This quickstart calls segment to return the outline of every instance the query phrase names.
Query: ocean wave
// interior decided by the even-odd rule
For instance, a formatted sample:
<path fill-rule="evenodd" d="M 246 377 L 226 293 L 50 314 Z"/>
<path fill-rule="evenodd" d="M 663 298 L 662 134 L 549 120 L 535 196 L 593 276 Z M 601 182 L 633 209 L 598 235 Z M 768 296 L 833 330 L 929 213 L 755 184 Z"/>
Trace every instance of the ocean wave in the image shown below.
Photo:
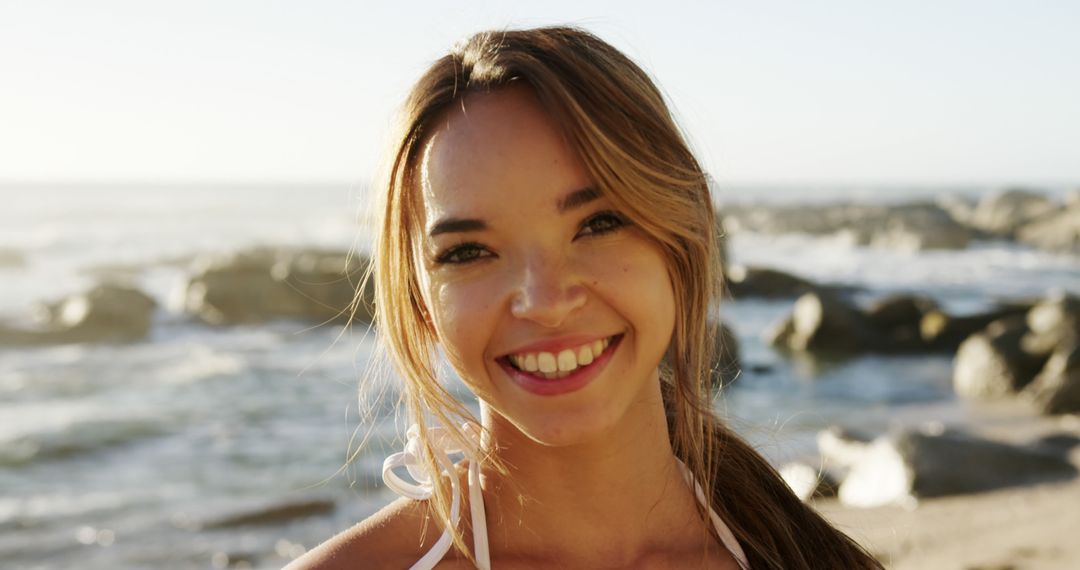
<path fill-rule="evenodd" d="M 1039 297 L 1056 287 L 1080 292 L 1080 278 L 1076 271 L 1076 258 L 1071 256 L 1035 250 L 1017 244 L 1002 242 L 976 242 L 966 249 L 951 251 L 902 252 L 857 245 L 837 236 L 809 236 L 801 234 L 772 235 L 741 233 L 732 236 L 728 247 L 734 262 L 780 269 L 814 281 L 865 286 L 882 293 L 904 290 L 917 290 L 946 296 L 957 295 L 968 297 L 976 295 L 986 300 L 997 298 Z"/>
<path fill-rule="evenodd" d="M 235 376 L 247 370 L 250 366 L 247 360 L 239 354 L 220 351 L 201 345 L 195 345 L 183 359 L 166 365 L 154 372 L 162 384 L 188 384 L 222 376 Z"/>
<path fill-rule="evenodd" d="M 7 433 L 0 433 L 0 467 L 15 467 L 43 461 L 61 459 L 139 440 L 166 434 L 168 430 L 160 418 L 142 417 L 119 418 L 103 416 L 106 411 L 84 406 L 49 406 L 45 404 L 21 404 L 18 410 L 4 410 L 3 415 L 8 418 Z M 29 419 L 34 414 L 38 415 L 33 421 Z"/>

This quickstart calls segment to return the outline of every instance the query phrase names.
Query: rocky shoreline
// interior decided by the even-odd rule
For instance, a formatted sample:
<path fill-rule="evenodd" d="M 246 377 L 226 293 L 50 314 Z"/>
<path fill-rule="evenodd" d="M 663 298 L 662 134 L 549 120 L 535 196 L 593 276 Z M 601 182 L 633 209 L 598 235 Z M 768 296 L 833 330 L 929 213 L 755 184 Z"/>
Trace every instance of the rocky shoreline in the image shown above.
<path fill-rule="evenodd" d="M 950 314 L 934 298 L 915 292 L 858 302 L 861 290 L 846 283 L 820 283 L 769 267 L 726 266 L 725 287 L 734 300 L 761 298 L 791 302 L 791 312 L 767 333 L 766 342 L 788 358 L 842 360 L 869 354 L 954 354 L 953 388 L 959 398 L 984 406 L 1013 405 L 1010 419 L 1043 430 L 1023 440 L 992 430 L 993 424 L 956 426 L 929 422 L 875 434 L 859 434 L 837 425 L 818 437 L 820 459 L 779 467 L 797 492 L 843 519 L 850 508 L 886 513 L 961 498 L 979 503 L 1049 485 L 1076 485 L 1080 431 L 1075 420 L 1080 410 L 1080 298 L 1067 288 L 1036 299 L 1007 299 L 978 313 Z M 175 299 L 156 299 L 134 287 L 140 267 L 99 268 L 100 284 L 80 293 L 39 304 L 37 327 L 0 324 L 0 348 L 95 342 L 138 342 L 152 333 L 156 316 L 166 306 L 177 317 L 204 327 L 224 327 L 286 319 L 316 324 L 370 323 L 373 317 L 371 284 L 358 298 L 354 294 L 369 261 L 348 251 L 287 247 L 264 247 L 167 261 L 187 276 Z M 1080 191 L 1058 202 L 1030 190 L 1009 190 L 974 201 L 953 197 L 902 205 L 837 204 L 812 206 L 731 205 L 723 208 L 725 232 L 786 233 L 847 236 L 854 244 L 905 250 L 964 248 L 981 240 L 1006 240 L 1075 257 L 1080 274 Z M 714 365 L 716 384 L 727 384 L 740 377 L 739 343 L 730 329 L 722 326 L 720 359 Z M 17 265 L 29 262 L 8 251 L 5 263 Z"/>
<path fill-rule="evenodd" d="M 817 236 L 841 235 L 855 244 L 911 251 L 938 249 L 963 249 L 976 240 L 1010 240 L 1047 251 L 1080 254 L 1080 191 L 1073 190 L 1059 202 L 1037 190 L 1014 188 L 987 194 L 978 200 L 954 194 L 940 196 L 935 200 L 889 205 L 846 202 L 826 204 L 781 206 L 754 204 L 728 204 L 721 206 L 726 231 L 733 234 L 746 231 L 769 234 L 799 233 Z"/>
<path fill-rule="evenodd" d="M 1080 545 L 1074 537 L 1080 518 L 1075 506 L 1080 503 L 1080 478 L 1064 477 L 1059 479 L 1019 481 L 992 489 L 918 498 L 866 507 L 850 506 L 834 495 L 811 499 L 811 504 L 828 519 L 866 547 L 890 568 L 903 570 L 933 568 L 965 570 L 1015 569 L 1072 569 L 1080 558 Z M 1080 435 L 1080 415 L 1043 416 L 1023 401 L 974 402 L 970 423 L 963 428 L 977 438 L 1021 449 L 1041 441 L 1041 450 L 1063 459 L 1067 468 L 1080 468 L 1080 447 L 1074 445 Z M 1009 476 L 1008 465 L 982 466 L 975 464 L 957 469 L 983 470 L 982 474 L 995 477 Z M 961 463 L 962 457 L 951 457 L 950 463 Z"/>

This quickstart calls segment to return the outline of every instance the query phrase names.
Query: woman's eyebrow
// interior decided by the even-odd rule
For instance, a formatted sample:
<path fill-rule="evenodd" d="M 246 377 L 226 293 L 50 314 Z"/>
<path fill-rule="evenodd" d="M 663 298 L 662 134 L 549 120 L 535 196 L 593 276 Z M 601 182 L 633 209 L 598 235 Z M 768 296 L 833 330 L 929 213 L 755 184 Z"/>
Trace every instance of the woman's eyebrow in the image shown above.
<path fill-rule="evenodd" d="M 557 205 L 557 209 L 560 214 L 583 205 L 600 198 L 601 194 L 597 189 L 590 187 L 574 191 L 558 201 Z"/>
<path fill-rule="evenodd" d="M 470 218 L 445 218 L 434 223 L 428 233 L 430 238 L 445 233 L 458 233 L 487 230 L 488 226 L 486 222 L 480 219 Z M 594 188 L 590 187 L 574 191 L 558 200 L 556 207 L 560 214 L 582 206 L 601 197 L 600 192 Z"/>
<path fill-rule="evenodd" d="M 479 219 L 445 218 L 434 223 L 429 231 L 429 237 L 434 237 L 441 234 L 448 233 L 456 233 L 476 231 L 480 231 L 488 229 L 487 223 Z"/>

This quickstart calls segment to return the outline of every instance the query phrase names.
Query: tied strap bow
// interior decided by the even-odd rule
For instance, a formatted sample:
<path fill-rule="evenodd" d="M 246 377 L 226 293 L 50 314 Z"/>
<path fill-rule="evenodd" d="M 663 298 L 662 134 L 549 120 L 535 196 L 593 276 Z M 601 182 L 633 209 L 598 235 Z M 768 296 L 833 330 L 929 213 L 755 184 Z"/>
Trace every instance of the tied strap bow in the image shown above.
<path fill-rule="evenodd" d="M 440 470 L 433 474 L 423 458 L 423 439 L 418 425 L 413 423 L 407 431 L 407 440 L 404 450 L 390 455 L 384 460 L 382 474 L 383 482 L 398 495 L 415 500 L 423 501 L 432 498 L 435 483 L 444 473 L 449 476 L 452 494 L 450 520 L 454 528 L 459 524 L 461 496 L 460 486 L 450 455 L 456 453 L 465 453 L 469 460 L 468 477 L 470 504 L 473 526 L 474 552 L 478 567 L 484 570 L 490 570 L 490 562 L 485 512 L 479 476 L 479 461 L 455 442 L 446 428 L 436 427 L 426 430 L 430 446 Z M 451 529 L 447 527 L 432 548 L 412 566 L 410 570 L 428 570 L 434 567 L 452 547 L 453 541 Z M 483 439 L 474 424 L 464 423 L 461 430 L 481 446 Z M 415 483 L 404 480 L 393 469 L 404 466 Z"/>

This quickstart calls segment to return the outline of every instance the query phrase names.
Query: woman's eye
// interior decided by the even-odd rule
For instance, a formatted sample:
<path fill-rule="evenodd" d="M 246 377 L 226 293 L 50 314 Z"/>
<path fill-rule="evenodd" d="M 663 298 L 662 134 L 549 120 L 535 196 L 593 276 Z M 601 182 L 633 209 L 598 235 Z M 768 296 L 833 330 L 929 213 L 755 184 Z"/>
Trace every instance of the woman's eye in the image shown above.
<path fill-rule="evenodd" d="M 626 225 L 626 221 L 619 214 L 609 211 L 604 211 L 596 214 L 587 219 L 582 225 L 582 229 L 578 233 L 579 236 L 588 235 L 598 235 L 608 233 L 616 230 Z"/>
<path fill-rule="evenodd" d="M 465 243 L 450 248 L 436 256 L 435 261 L 439 264 L 465 264 L 491 255 L 483 246 L 473 243 Z"/>

